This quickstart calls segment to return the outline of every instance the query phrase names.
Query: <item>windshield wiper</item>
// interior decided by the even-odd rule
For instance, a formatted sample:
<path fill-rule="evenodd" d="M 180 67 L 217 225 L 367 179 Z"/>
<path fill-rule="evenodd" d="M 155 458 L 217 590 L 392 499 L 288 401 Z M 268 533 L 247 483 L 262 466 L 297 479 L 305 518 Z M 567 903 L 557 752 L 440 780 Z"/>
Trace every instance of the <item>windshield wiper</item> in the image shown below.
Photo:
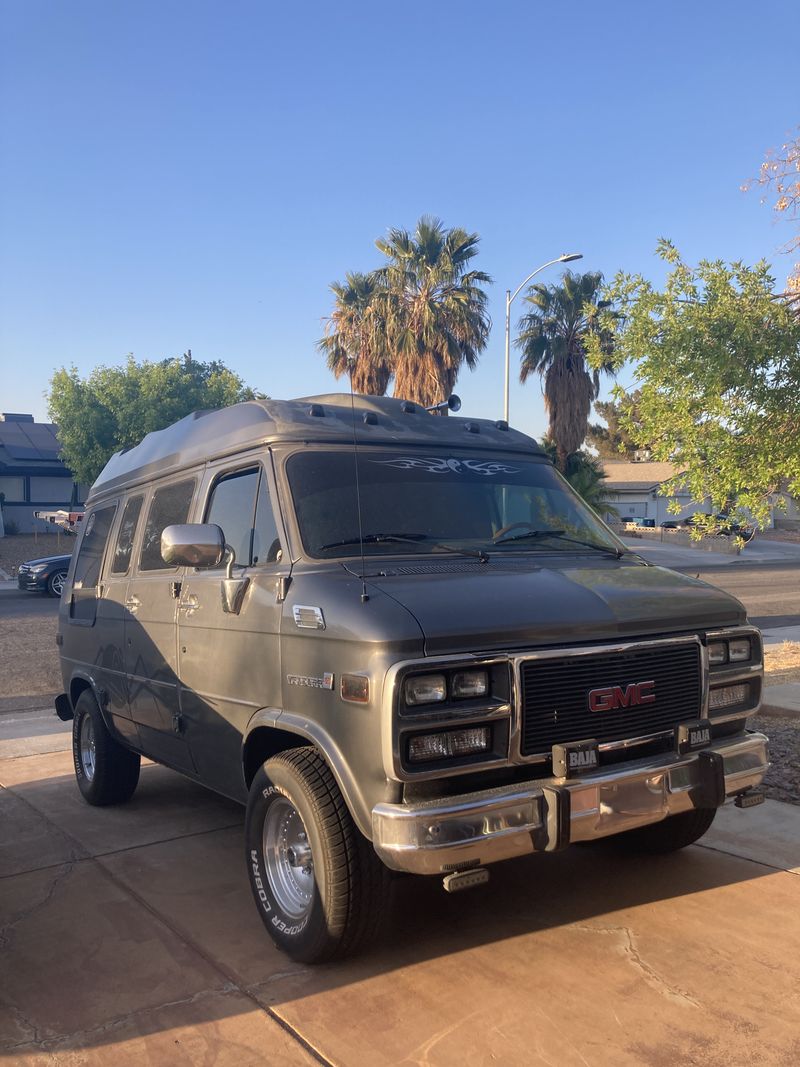
<path fill-rule="evenodd" d="M 463 556 L 467 556 L 479 559 L 483 563 L 489 562 L 489 556 L 481 550 L 462 548 L 437 541 L 430 542 L 426 534 L 393 534 L 371 533 L 364 535 L 362 539 L 357 537 L 345 539 L 320 546 L 319 551 L 323 551 L 335 548 L 364 544 L 398 543 L 421 544 L 429 543 L 431 547 Z"/>
<path fill-rule="evenodd" d="M 503 537 L 494 543 L 498 545 L 530 539 L 538 539 L 548 537 L 553 537 L 568 542 L 612 554 L 618 559 L 622 558 L 623 552 L 612 546 L 607 546 L 594 542 L 568 536 L 565 530 L 550 529 L 546 530 L 533 530 L 511 536 Z"/>

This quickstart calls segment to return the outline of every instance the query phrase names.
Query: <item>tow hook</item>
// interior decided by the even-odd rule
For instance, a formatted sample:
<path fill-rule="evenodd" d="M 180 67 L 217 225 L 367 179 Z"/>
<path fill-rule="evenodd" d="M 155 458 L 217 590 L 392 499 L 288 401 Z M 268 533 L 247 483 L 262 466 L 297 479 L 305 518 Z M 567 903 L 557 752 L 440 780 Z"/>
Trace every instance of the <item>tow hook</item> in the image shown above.
<path fill-rule="evenodd" d="M 754 788 L 735 796 L 734 803 L 737 808 L 744 809 L 751 808 L 760 805 L 766 799 L 763 792 Z"/>
<path fill-rule="evenodd" d="M 489 879 L 489 871 L 485 868 L 475 868 L 467 870 L 454 872 L 447 875 L 443 878 L 443 888 L 450 893 L 467 889 L 487 883 Z"/>

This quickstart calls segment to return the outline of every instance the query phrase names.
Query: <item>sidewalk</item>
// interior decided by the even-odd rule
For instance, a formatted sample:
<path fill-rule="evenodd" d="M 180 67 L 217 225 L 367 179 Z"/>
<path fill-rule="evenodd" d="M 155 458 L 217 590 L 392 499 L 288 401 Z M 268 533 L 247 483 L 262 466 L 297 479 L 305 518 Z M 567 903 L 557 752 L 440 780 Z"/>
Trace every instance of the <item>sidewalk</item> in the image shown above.
<path fill-rule="evenodd" d="M 655 565 L 678 569 L 696 568 L 702 570 L 712 567 L 750 565 L 762 563 L 773 564 L 800 564 L 800 544 L 759 540 L 757 535 L 738 555 L 704 549 L 669 545 L 633 537 L 621 537 L 627 547 Z"/>

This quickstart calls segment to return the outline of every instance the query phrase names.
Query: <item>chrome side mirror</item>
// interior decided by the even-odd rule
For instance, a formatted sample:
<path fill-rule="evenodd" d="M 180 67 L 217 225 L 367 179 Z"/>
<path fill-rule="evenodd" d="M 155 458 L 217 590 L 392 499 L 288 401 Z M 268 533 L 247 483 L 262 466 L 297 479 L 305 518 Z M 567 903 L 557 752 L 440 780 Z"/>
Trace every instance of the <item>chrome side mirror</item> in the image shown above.
<path fill-rule="evenodd" d="M 176 524 L 168 526 L 163 530 L 161 537 L 161 554 L 163 561 L 171 566 L 187 566 L 203 568 L 213 568 L 219 566 L 225 554 L 225 538 L 222 530 L 217 524 Z"/>

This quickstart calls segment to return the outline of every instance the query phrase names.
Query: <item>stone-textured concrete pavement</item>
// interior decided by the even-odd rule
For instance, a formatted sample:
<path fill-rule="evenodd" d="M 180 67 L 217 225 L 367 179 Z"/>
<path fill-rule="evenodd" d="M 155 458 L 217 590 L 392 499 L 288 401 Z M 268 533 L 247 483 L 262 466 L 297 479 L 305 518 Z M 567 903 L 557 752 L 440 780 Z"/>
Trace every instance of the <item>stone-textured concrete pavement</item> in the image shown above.
<path fill-rule="evenodd" d="M 748 813 L 725 807 L 704 844 L 667 858 L 630 858 L 594 846 L 497 866 L 487 887 L 448 898 L 436 880 L 398 879 L 382 940 L 358 960 L 317 968 L 294 964 L 273 947 L 259 921 L 245 878 L 241 809 L 160 767 L 144 765 L 140 788 L 129 806 L 95 810 L 82 803 L 66 751 L 0 758 L 0 1050 L 8 1063 L 21 1064 L 339 1064 L 575 1065 L 788 1065 L 800 1062 L 800 808 L 770 802 Z"/>

